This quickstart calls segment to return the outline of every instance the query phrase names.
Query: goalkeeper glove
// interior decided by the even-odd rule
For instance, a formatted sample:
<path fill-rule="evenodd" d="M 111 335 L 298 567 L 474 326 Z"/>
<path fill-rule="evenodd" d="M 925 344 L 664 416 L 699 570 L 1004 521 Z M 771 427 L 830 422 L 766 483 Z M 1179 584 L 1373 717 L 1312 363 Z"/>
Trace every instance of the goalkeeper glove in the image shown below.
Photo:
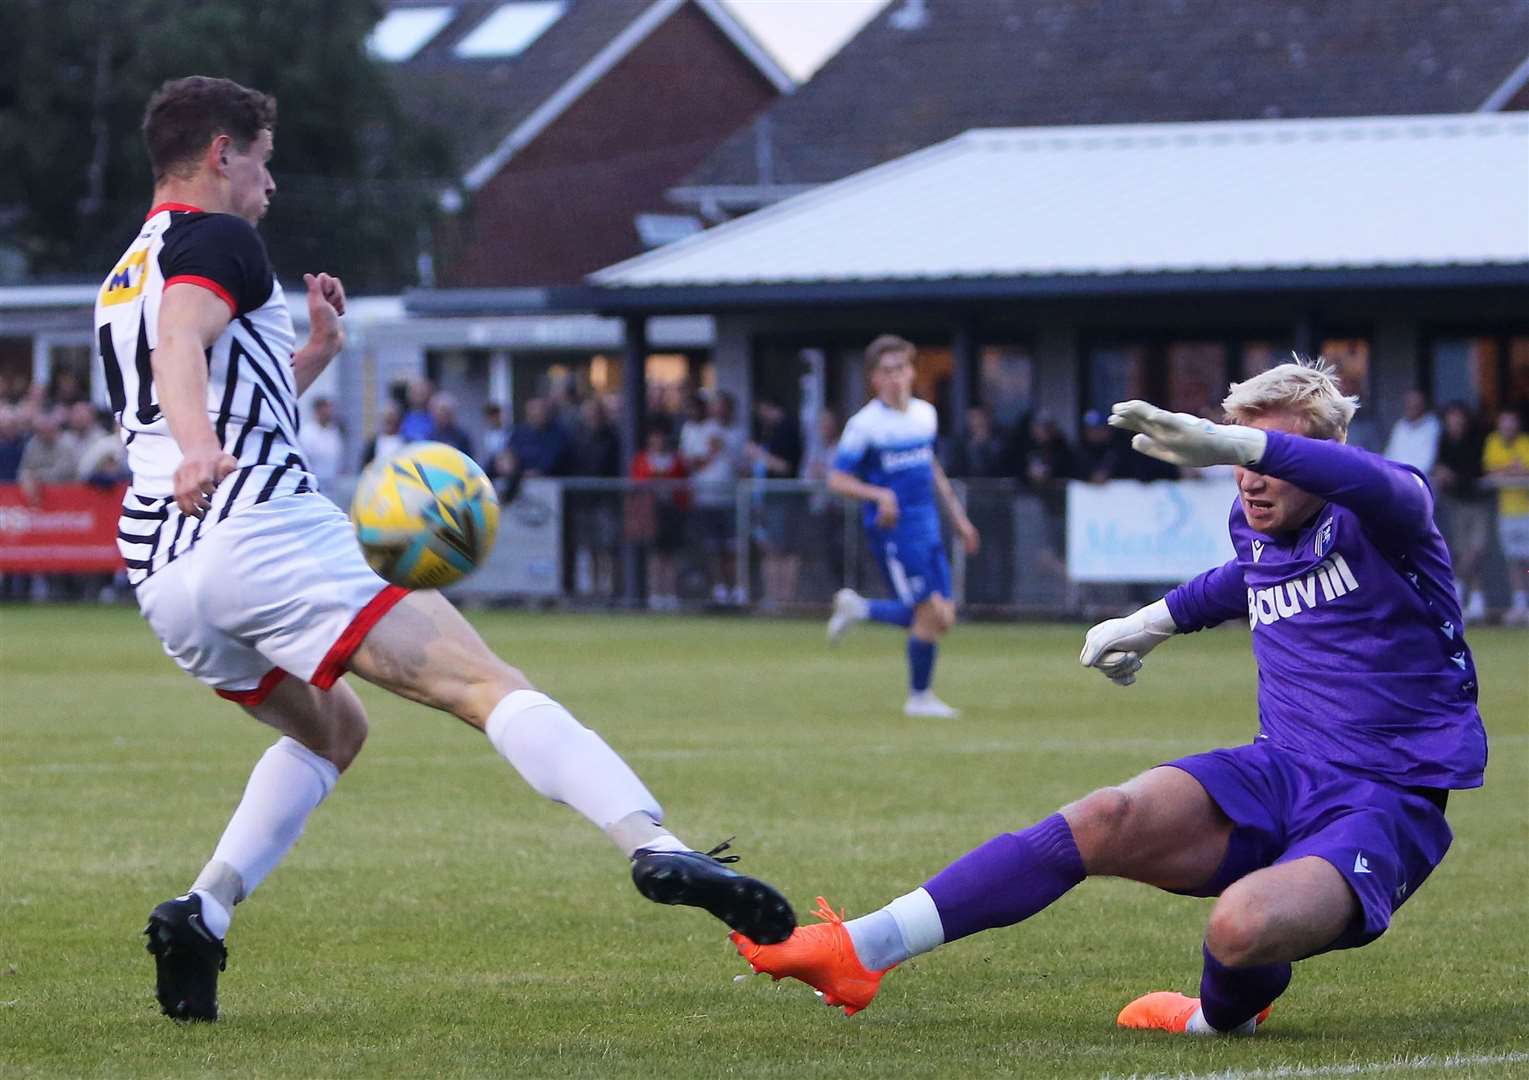
<path fill-rule="evenodd" d="M 1267 436 L 1261 429 L 1236 425 L 1222 425 L 1185 413 L 1169 412 L 1145 402 L 1135 400 L 1114 404 L 1108 423 L 1112 426 L 1135 432 L 1130 445 L 1139 452 L 1178 466 L 1197 467 L 1224 464 L 1253 467 L 1261 460 L 1267 445 Z"/>
<path fill-rule="evenodd" d="M 1165 600 L 1161 599 L 1129 615 L 1097 624 L 1088 631 L 1080 658 L 1083 666 L 1096 668 L 1118 685 L 1128 686 L 1134 683 L 1137 673 L 1143 666 L 1142 656 L 1178 631 Z"/>

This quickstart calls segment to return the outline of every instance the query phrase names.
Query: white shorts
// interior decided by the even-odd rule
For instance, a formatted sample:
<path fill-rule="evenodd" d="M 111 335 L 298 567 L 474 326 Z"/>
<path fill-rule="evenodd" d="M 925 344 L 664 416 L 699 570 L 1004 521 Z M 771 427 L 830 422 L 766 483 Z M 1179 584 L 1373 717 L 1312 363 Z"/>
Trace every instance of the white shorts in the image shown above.
<path fill-rule="evenodd" d="M 140 609 L 169 655 L 183 669 L 229 699 L 245 705 L 260 704 L 287 673 L 325 689 L 332 686 L 367 633 L 407 591 L 384 581 L 365 563 L 348 518 L 324 496 L 306 492 L 253 506 L 216 525 L 193 549 L 153 574 L 136 588 Z"/>
<path fill-rule="evenodd" d="M 1500 515 L 1498 521 L 1499 540 L 1505 557 L 1512 560 L 1529 560 L 1529 515 L 1523 514 Z"/>

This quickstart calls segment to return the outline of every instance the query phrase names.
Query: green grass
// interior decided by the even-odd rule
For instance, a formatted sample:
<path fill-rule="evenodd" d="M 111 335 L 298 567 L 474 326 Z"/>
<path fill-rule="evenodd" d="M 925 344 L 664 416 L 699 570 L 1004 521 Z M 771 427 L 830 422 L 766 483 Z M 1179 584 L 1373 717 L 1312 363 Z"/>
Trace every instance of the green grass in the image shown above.
<path fill-rule="evenodd" d="M 1122 1003 L 1146 989 L 1194 987 L 1206 903 L 1114 881 L 1088 882 L 1026 925 L 970 939 L 904 965 L 869 1012 L 848 1022 L 796 984 L 732 980 L 743 967 L 708 916 L 643 902 L 608 842 L 573 813 L 536 798 L 481 738 L 453 721 L 363 687 L 374 725 L 370 743 L 289 859 L 238 912 L 218 1024 L 182 1028 L 157 1015 L 139 929 L 153 904 L 186 886 L 210 851 L 254 761 L 273 736 L 175 670 L 131 610 L 3 608 L 0 624 L 0 1076 L 782 1076 L 1086 1076 L 1262 1070 L 1255 1075 L 1342 1075 L 1321 1066 L 1407 1065 L 1358 1075 L 1508 1076 L 1529 1074 L 1529 796 L 1529 674 L 1523 633 L 1473 631 L 1493 755 L 1486 788 L 1451 800 L 1456 846 L 1376 946 L 1302 963 L 1273 1023 L 1255 1040 L 1189 1040 L 1118 1033 L 1111 1022 Z M 901 650 L 894 635 L 866 628 L 833 653 L 810 622 L 475 614 L 488 642 L 606 736 L 664 801 L 676 831 L 699 846 L 736 832 L 747 867 L 781 884 L 805 915 L 819 891 L 856 914 L 887 901 L 994 833 L 1034 821 L 1075 796 L 1178 754 L 1246 740 L 1253 728 L 1253 672 L 1244 631 L 1205 633 L 1160 650 L 1137 686 L 1125 692 L 1076 667 L 1079 627 L 964 626 L 941 655 L 940 690 L 967 711 L 958 723 L 909 722 L 900 716 Z"/>

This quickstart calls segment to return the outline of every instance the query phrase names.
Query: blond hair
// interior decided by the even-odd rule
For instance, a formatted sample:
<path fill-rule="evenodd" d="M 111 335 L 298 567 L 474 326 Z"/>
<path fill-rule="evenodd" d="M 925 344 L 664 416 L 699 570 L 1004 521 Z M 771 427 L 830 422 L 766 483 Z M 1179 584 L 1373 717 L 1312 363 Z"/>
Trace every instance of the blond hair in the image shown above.
<path fill-rule="evenodd" d="M 1268 413 L 1284 413 L 1297 419 L 1307 437 L 1329 440 L 1343 439 L 1359 404 L 1358 397 L 1344 394 L 1337 378 L 1336 368 L 1320 357 L 1308 360 L 1292 353 L 1292 361 L 1277 365 L 1243 382 L 1231 384 L 1222 405 L 1228 422 L 1243 424 Z"/>

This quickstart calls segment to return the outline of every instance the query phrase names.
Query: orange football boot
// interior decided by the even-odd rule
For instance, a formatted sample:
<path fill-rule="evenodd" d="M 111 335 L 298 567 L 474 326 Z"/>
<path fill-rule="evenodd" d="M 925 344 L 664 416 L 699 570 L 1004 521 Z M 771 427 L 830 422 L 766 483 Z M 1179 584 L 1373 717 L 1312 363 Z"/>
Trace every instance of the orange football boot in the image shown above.
<path fill-rule="evenodd" d="M 1117 1025 L 1124 1028 L 1148 1030 L 1162 1030 L 1175 1033 L 1185 1033 L 1188 1023 L 1199 1007 L 1199 1000 L 1176 992 L 1161 991 L 1147 994 L 1132 1001 L 1117 1015 Z M 1272 1011 L 1272 1006 L 1261 1011 L 1255 1019 L 1255 1026 L 1264 1023 Z"/>
<path fill-rule="evenodd" d="M 843 910 L 835 914 L 823 897 L 817 897 L 818 907 L 814 913 L 822 922 L 797 928 L 785 942 L 772 945 L 759 945 L 736 931 L 729 936 L 738 951 L 756 973 L 767 973 L 776 981 L 789 976 L 818 990 L 825 1004 L 831 1007 L 842 1007 L 847 1018 L 866 1008 L 877 994 L 882 976 L 892 968 L 872 972 L 861 964 L 854 950 L 850 936 L 843 924 Z"/>

